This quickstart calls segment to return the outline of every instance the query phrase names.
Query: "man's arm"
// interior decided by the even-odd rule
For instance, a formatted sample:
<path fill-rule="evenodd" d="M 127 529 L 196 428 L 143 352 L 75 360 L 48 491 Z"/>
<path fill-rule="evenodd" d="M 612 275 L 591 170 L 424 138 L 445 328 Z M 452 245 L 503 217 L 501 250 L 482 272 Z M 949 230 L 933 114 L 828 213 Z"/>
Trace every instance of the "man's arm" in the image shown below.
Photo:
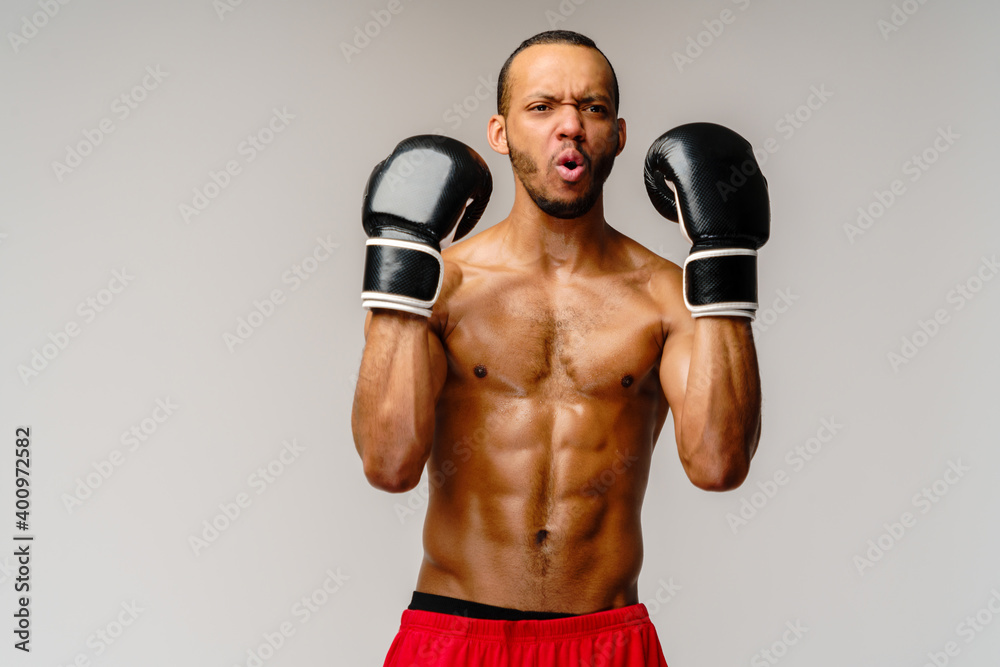
<path fill-rule="evenodd" d="M 770 211 L 767 183 L 754 159 L 751 144 L 730 129 L 710 123 L 692 123 L 674 128 L 655 140 L 647 153 L 644 174 L 646 189 L 655 208 L 663 216 L 680 224 L 681 231 L 692 246 L 682 272 L 671 271 L 667 274 L 666 299 L 667 332 L 660 369 L 661 383 L 674 414 L 677 444 L 686 473 L 694 484 L 706 490 L 727 490 L 739 486 L 746 477 L 759 440 L 761 398 L 759 373 L 750 323 L 757 309 L 757 250 L 769 239 Z M 739 184 L 731 180 L 734 173 L 741 174 Z"/>
<path fill-rule="evenodd" d="M 415 488 L 431 450 L 435 425 L 435 406 L 446 378 L 447 364 L 438 331 L 443 329 L 434 317 L 434 307 L 445 283 L 446 265 L 441 254 L 442 244 L 468 234 L 482 215 L 492 192 L 492 181 L 487 165 L 475 151 L 457 140 L 437 135 L 419 135 L 400 142 L 390 155 L 375 167 L 365 188 L 361 219 L 367 236 L 362 306 L 370 310 L 365 325 L 366 340 L 352 412 L 352 433 L 368 479 L 373 486 L 393 493 Z"/>
<path fill-rule="evenodd" d="M 369 312 L 365 321 L 365 344 L 352 410 L 352 430 L 357 450 L 363 461 L 365 476 L 374 487 L 390 492 L 403 492 L 416 487 L 431 451 L 435 422 L 435 406 L 446 379 L 447 363 L 442 344 L 428 318 L 403 312 L 375 308 Z"/>
<path fill-rule="evenodd" d="M 660 368 L 661 385 L 673 413 L 676 440 L 682 465 L 693 484 L 705 490 L 724 491 L 738 487 L 746 478 L 761 433 L 761 390 L 756 354 L 749 320 L 737 317 L 690 317 L 683 305 L 678 284 L 676 290 L 677 322 L 668 333 L 663 350 Z"/>

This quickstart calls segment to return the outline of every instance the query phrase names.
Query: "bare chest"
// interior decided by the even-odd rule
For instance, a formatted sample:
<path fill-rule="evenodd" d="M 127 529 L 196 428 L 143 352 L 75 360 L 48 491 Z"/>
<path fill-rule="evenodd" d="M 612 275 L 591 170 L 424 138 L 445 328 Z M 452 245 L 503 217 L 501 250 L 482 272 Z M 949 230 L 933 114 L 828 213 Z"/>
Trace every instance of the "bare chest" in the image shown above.
<path fill-rule="evenodd" d="M 550 284 L 510 275 L 476 279 L 455 294 L 449 305 L 449 328 L 446 338 L 450 372 L 462 380 L 477 381 L 481 387 L 519 395 L 569 393 L 616 397 L 637 389 L 657 369 L 663 342 L 660 313 L 639 283 L 620 278 L 598 279 L 571 285 Z"/>

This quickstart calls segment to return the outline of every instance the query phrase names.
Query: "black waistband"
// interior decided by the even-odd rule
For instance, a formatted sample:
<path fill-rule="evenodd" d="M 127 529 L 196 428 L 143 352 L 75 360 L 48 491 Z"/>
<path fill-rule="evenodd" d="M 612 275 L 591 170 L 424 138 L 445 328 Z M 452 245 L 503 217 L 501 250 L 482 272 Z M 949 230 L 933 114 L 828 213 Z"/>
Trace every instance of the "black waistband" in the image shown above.
<path fill-rule="evenodd" d="M 576 615 L 567 613 L 532 611 L 525 611 L 490 605 L 444 596 L 414 591 L 409 609 L 420 610 L 480 619 L 497 620 L 547 620 L 571 617 Z"/>

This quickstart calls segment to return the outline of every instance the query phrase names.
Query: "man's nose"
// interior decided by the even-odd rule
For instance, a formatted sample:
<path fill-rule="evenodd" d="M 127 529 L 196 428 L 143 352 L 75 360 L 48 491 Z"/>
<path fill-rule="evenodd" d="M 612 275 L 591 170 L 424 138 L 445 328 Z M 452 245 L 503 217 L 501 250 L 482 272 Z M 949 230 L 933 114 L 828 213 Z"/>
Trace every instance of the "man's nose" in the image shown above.
<path fill-rule="evenodd" d="M 559 110 L 557 130 L 560 139 L 567 138 L 576 141 L 582 140 L 583 136 L 583 125 L 579 110 L 575 106 L 569 105 L 562 105 Z"/>

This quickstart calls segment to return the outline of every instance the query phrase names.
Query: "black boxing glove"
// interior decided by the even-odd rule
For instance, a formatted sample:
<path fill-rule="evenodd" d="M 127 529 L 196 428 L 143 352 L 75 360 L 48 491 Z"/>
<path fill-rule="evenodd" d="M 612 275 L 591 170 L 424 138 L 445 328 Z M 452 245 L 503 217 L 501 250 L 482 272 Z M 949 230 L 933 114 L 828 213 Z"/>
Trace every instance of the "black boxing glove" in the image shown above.
<path fill-rule="evenodd" d="M 362 218 L 364 228 L 368 236 L 361 305 L 366 308 L 385 308 L 404 311 L 428 317 L 440 293 L 444 271 L 440 249 L 468 234 L 483 214 L 492 192 L 492 179 L 487 165 L 475 151 L 460 141 L 439 135 L 419 135 L 401 141 L 389 156 L 374 168 L 364 194 Z"/>
<path fill-rule="evenodd" d="M 652 144 L 646 156 L 644 173 L 646 190 L 654 206 L 661 215 L 680 224 L 681 231 L 693 247 L 684 264 L 684 300 L 693 316 L 739 316 L 754 319 L 758 305 L 757 288 L 756 251 L 768 240 L 770 216 L 768 188 L 749 143 L 738 134 L 722 126 L 709 123 L 691 123 L 668 130 Z"/>

